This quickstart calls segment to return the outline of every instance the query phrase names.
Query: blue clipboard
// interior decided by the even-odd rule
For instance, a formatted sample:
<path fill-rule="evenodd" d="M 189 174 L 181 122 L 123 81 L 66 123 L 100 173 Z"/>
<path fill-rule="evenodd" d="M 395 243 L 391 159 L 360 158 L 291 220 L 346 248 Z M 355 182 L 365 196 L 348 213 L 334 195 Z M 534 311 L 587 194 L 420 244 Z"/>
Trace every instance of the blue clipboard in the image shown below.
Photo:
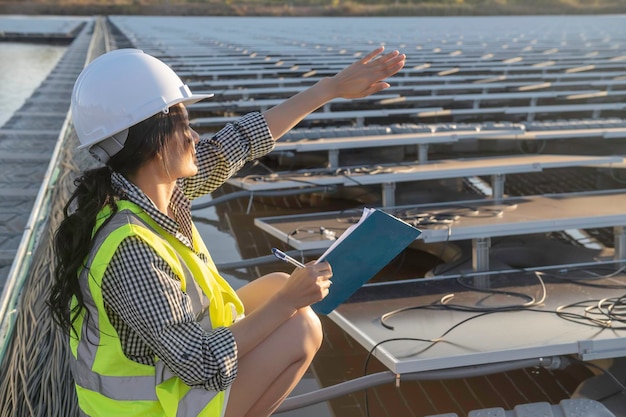
<path fill-rule="evenodd" d="M 331 266 L 333 272 L 332 283 L 328 296 L 319 302 L 312 305 L 314 311 L 321 314 L 328 314 L 346 300 L 364 284 L 373 277 L 399 254 L 421 234 L 420 230 L 397 218 L 379 209 L 365 209 L 360 221 L 341 235 L 336 243 L 319 258 L 317 262 L 327 261 Z"/>

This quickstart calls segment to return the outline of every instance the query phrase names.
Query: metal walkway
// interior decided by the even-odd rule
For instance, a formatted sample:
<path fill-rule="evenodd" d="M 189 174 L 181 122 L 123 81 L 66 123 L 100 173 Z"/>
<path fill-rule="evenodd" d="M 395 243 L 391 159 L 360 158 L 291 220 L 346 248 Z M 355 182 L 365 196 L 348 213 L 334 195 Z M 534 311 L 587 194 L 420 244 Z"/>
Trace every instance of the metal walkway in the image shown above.
<path fill-rule="evenodd" d="M 36 200 L 48 171 L 48 166 L 56 147 L 69 110 L 71 92 L 74 81 L 84 65 L 91 37 L 92 25 L 76 20 L 73 25 L 65 26 L 65 30 L 72 32 L 82 27 L 82 31 L 68 48 L 55 67 L 32 95 L 0 129 L 0 263 L 0 292 L 4 287 L 12 265 L 17 258 L 19 249 L 29 222 Z"/>

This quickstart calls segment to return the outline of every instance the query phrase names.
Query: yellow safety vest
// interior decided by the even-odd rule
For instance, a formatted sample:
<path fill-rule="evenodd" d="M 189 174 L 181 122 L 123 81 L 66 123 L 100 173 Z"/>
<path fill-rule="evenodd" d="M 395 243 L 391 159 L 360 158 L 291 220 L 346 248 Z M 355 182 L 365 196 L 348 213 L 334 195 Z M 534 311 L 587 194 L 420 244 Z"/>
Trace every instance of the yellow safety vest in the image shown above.
<path fill-rule="evenodd" d="M 70 337 L 71 357 L 70 362 L 81 412 L 89 416 L 143 417 L 148 416 L 185 417 L 198 416 L 215 417 L 223 415 L 226 401 L 225 392 L 214 392 L 187 386 L 155 357 L 155 366 L 142 364 L 132 361 L 124 355 L 119 338 L 105 311 L 101 288 L 103 275 L 115 251 L 125 238 L 133 236 L 141 238 L 163 258 L 180 279 L 181 290 L 187 293 L 198 321 L 205 330 L 231 325 L 244 312 L 242 303 L 232 288 L 219 274 L 197 230 L 193 227 L 193 251 L 163 229 L 138 206 L 128 201 L 119 201 L 117 213 L 111 217 L 110 210 L 103 210 L 95 227 L 94 244 L 84 268 L 79 272 L 79 282 L 84 302 L 89 314 L 88 322 L 83 309 L 74 325 L 79 337 Z M 209 262 L 204 262 L 195 253 L 203 253 Z M 71 307 L 76 306 L 76 299 L 72 299 Z M 101 226 L 109 216 L 109 222 Z"/>

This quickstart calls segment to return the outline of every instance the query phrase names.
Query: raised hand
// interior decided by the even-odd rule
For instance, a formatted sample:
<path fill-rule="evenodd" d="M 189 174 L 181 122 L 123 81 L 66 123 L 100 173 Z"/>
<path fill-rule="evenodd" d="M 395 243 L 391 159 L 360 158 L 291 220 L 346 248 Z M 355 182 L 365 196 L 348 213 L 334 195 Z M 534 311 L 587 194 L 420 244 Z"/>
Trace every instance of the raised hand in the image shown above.
<path fill-rule="evenodd" d="M 406 56 L 396 51 L 381 55 L 384 50 L 382 46 L 372 51 L 364 57 L 350 65 L 333 76 L 322 79 L 312 86 L 263 113 L 274 139 L 278 139 L 308 115 L 326 103 L 336 98 L 344 98 L 348 99 L 365 97 L 389 87 L 388 83 L 382 80 L 395 74 L 402 69 L 405 63 Z"/>
<path fill-rule="evenodd" d="M 395 74 L 404 67 L 406 56 L 400 53 L 396 50 L 381 56 L 384 49 L 383 45 L 347 67 L 331 78 L 336 95 L 340 97 L 349 99 L 365 97 L 389 87 L 389 84 L 383 80 Z"/>

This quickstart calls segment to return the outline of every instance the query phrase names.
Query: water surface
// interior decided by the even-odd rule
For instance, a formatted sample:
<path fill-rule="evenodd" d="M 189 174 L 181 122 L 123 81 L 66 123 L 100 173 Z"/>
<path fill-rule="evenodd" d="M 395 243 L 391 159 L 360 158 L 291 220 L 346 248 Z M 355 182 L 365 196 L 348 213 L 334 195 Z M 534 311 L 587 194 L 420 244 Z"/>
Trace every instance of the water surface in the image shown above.
<path fill-rule="evenodd" d="M 67 48 L 63 46 L 5 42 L 0 42 L 0 126 L 4 125 L 14 112 L 22 106 L 24 102 L 42 82 L 57 63 Z"/>

